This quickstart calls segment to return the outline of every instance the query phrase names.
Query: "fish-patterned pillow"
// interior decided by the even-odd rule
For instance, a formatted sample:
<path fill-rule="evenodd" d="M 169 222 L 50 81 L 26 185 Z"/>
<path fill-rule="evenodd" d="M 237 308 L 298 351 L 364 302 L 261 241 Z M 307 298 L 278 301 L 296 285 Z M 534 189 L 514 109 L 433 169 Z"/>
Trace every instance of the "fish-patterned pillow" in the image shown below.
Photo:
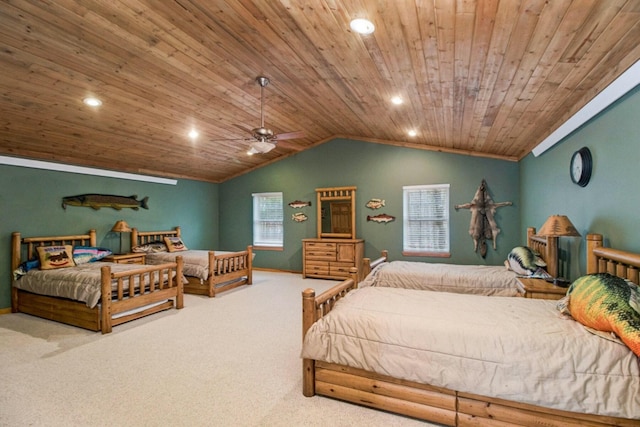
<path fill-rule="evenodd" d="M 567 292 L 569 299 L 569 312 L 574 319 L 587 327 L 604 332 L 613 332 L 638 356 L 640 356 L 640 314 L 638 304 L 640 300 L 640 292 L 635 284 L 608 273 L 598 273 L 582 276 L 573 282 Z"/>
<path fill-rule="evenodd" d="M 145 244 L 137 246 L 132 247 L 131 252 L 136 253 L 152 253 L 167 252 L 168 250 L 166 244 L 163 242 L 158 241 L 156 242 L 152 242 Z"/>
<path fill-rule="evenodd" d="M 73 249 L 73 259 L 76 265 L 78 265 L 90 262 L 94 262 L 102 259 L 112 254 L 112 251 L 108 249 L 96 247 L 82 246 L 75 246 Z"/>
<path fill-rule="evenodd" d="M 541 258 L 539 253 L 526 246 L 519 246 L 512 249 L 507 258 L 507 267 L 514 271 L 516 274 L 526 276 L 539 275 L 546 276 L 542 272 L 547 273 L 541 268 L 546 267 L 545 261 Z"/>
<path fill-rule="evenodd" d="M 188 249 L 180 237 L 164 237 L 164 240 L 169 252 L 173 252 L 182 251 L 188 250 Z"/>
<path fill-rule="evenodd" d="M 73 259 L 73 247 L 70 245 L 62 245 L 58 246 L 41 246 L 37 247 L 38 256 L 40 263 L 40 269 L 44 270 L 62 268 L 75 266 Z"/>

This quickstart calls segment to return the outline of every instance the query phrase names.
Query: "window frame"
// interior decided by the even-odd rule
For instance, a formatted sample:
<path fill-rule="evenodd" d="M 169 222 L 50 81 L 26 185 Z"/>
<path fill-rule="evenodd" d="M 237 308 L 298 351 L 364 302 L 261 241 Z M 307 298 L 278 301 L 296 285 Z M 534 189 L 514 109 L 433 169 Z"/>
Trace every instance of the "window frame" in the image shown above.
<path fill-rule="evenodd" d="M 403 246 L 402 255 L 407 256 L 437 257 L 444 258 L 450 257 L 451 239 L 450 227 L 451 223 L 450 212 L 450 184 L 434 184 L 403 186 Z M 408 205 L 409 201 L 409 194 L 412 192 L 435 191 L 443 192 L 444 196 L 442 202 L 435 207 L 442 209 L 440 217 L 425 219 L 411 218 Z M 423 245 L 416 248 L 410 246 L 412 242 L 408 237 L 410 232 L 409 228 L 412 221 L 435 222 L 443 222 L 444 224 L 439 228 L 439 232 L 443 232 L 441 237 L 444 241 L 439 245 Z M 430 237 L 427 234 L 426 238 Z"/>
<path fill-rule="evenodd" d="M 252 193 L 252 241 L 254 250 L 284 250 L 284 201 L 283 192 L 262 192 L 260 193 Z M 280 218 L 262 218 L 260 209 L 258 203 L 263 200 L 274 197 L 278 195 L 280 204 L 279 208 Z M 280 234 L 274 238 L 267 238 L 266 235 L 270 233 L 261 233 L 258 227 L 266 222 L 272 222 L 280 225 Z"/>

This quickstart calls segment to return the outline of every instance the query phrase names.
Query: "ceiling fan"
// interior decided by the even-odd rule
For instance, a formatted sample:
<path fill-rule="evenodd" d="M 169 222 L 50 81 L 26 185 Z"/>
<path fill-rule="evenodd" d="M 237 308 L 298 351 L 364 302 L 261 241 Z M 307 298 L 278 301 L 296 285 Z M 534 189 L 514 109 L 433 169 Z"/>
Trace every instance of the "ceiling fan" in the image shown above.
<path fill-rule="evenodd" d="M 244 138 L 238 140 L 251 141 L 249 149 L 247 153 L 251 155 L 253 154 L 266 153 L 275 148 L 277 141 L 282 140 L 301 138 L 304 137 L 304 131 L 299 131 L 286 133 L 276 134 L 270 129 L 266 128 L 264 122 L 264 97 L 263 95 L 264 89 L 270 82 L 269 78 L 262 76 L 257 76 L 256 81 L 260 86 L 261 108 L 260 112 L 261 116 L 260 126 L 251 130 L 251 138 Z"/>

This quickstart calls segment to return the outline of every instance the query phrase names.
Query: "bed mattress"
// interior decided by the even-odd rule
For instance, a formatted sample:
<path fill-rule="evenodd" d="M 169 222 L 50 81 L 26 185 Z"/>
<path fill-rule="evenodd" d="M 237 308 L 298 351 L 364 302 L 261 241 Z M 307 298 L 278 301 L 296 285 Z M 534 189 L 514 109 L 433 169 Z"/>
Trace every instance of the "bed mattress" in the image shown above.
<path fill-rule="evenodd" d="M 49 270 L 31 270 L 19 279 L 13 281 L 13 286 L 19 289 L 42 295 L 66 298 L 86 303 L 89 308 L 93 308 L 99 303 L 101 296 L 101 267 L 109 266 L 112 272 L 120 272 L 140 269 L 140 265 L 99 262 L 86 263 L 73 267 Z M 137 290 L 139 278 L 135 277 L 134 282 Z M 117 287 L 117 282 L 113 280 L 113 289 Z M 175 257 L 169 262 L 175 262 Z M 149 281 L 146 275 L 144 280 Z"/>
<path fill-rule="evenodd" d="M 466 265 L 399 261 L 388 262 L 376 267 L 358 287 L 373 286 L 403 288 L 494 296 L 518 296 L 517 279 L 515 273 L 503 266 Z"/>
<path fill-rule="evenodd" d="M 625 346 L 592 334 L 577 322 L 560 314 L 555 306 L 556 301 L 503 297 L 492 297 L 380 287 L 368 287 L 353 291 L 337 302 L 333 310 L 314 324 L 305 336 L 301 357 L 350 366 L 393 377 L 465 392 L 563 410 L 628 418 L 640 419 L 640 360 Z"/>

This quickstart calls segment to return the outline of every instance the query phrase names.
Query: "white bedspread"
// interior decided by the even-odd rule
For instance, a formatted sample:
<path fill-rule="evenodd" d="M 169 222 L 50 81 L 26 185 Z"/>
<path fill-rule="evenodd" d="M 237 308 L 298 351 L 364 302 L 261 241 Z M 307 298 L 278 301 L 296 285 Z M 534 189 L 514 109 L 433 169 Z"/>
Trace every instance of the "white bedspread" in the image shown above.
<path fill-rule="evenodd" d="M 73 267 L 49 270 L 31 270 L 19 279 L 13 281 L 13 286 L 23 290 L 42 295 L 61 297 L 83 302 L 90 308 L 96 307 L 101 297 L 101 267 L 110 265 L 112 273 L 139 269 L 141 265 L 129 264 L 122 264 L 103 262 L 92 262 L 83 264 Z M 139 278 L 135 277 L 136 288 Z M 175 262 L 175 257 L 169 262 Z M 114 288 L 117 282 L 113 281 Z M 148 281 L 146 275 L 144 281 Z"/>
<path fill-rule="evenodd" d="M 467 265 L 398 261 L 394 261 L 377 266 L 358 287 L 372 286 L 427 290 L 481 295 L 500 296 L 514 296 L 518 295 L 516 274 L 502 266 Z"/>
<path fill-rule="evenodd" d="M 314 324 L 305 337 L 301 357 L 346 365 L 395 377 L 455 390 L 564 410 L 640 419 L 640 360 L 625 346 L 593 335 L 574 320 L 562 317 L 555 307 L 555 301 L 518 298 L 492 297 L 388 288 L 368 287 L 353 291 L 339 301 L 331 312 Z"/>

